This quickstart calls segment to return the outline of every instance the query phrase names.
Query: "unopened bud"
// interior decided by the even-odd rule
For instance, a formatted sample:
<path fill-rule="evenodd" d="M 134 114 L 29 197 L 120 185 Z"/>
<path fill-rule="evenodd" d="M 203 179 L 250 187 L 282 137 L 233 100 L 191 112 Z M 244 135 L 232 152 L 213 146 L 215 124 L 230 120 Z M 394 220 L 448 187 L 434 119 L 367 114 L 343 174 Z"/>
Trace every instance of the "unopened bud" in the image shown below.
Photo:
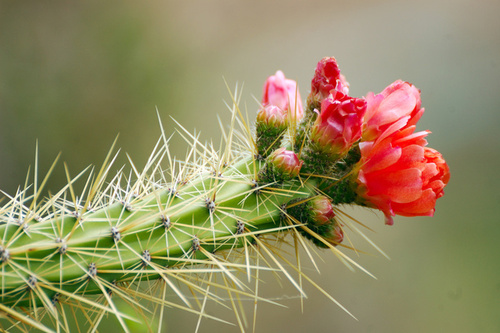
<path fill-rule="evenodd" d="M 319 147 L 315 149 L 319 149 L 330 156 L 333 161 L 345 155 L 356 141 L 358 141 L 361 137 L 364 116 L 366 111 L 366 101 L 362 98 L 353 98 L 335 91 L 335 95 L 331 94 L 321 103 L 321 111 L 313 126 L 311 136 L 311 141 Z"/>
<path fill-rule="evenodd" d="M 277 106 L 273 105 L 267 105 L 261 109 L 257 115 L 257 127 L 261 124 L 274 127 L 283 127 L 283 130 L 286 129 L 286 112 L 281 109 Z"/>
<path fill-rule="evenodd" d="M 267 105 L 260 110 L 257 116 L 256 127 L 257 140 L 256 141 L 258 154 L 264 158 L 268 156 L 271 152 L 280 147 L 282 139 L 287 127 L 287 119 L 286 112 L 277 106 L 273 105 Z"/>
<path fill-rule="evenodd" d="M 344 235 L 342 228 L 338 223 L 334 223 L 331 227 L 326 235 L 324 235 L 324 239 L 329 243 L 335 246 L 339 244 L 343 241 Z"/>
<path fill-rule="evenodd" d="M 318 196 L 309 201 L 310 212 L 312 223 L 318 225 L 323 225 L 328 223 L 332 220 L 335 215 L 331 201 L 327 197 L 323 196 Z"/>
<path fill-rule="evenodd" d="M 317 108 L 321 103 L 331 93 L 332 89 L 347 95 L 349 91 L 349 85 L 344 76 L 341 74 L 335 58 L 331 57 L 325 57 L 318 62 L 311 84 L 311 92 L 307 99 L 308 105 Z"/>
<path fill-rule="evenodd" d="M 286 113 L 291 112 L 293 116 L 298 120 L 302 119 L 303 115 L 303 109 L 301 99 L 297 89 L 297 83 L 293 80 L 287 79 L 282 71 L 277 71 L 275 75 L 268 77 L 264 85 L 262 102 L 262 106 L 273 105 L 278 107 Z"/>
<path fill-rule="evenodd" d="M 267 159 L 267 163 L 272 165 L 274 169 L 278 173 L 285 179 L 291 179 L 297 177 L 300 171 L 303 161 L 299 160 L 296 154 L 292 151 L 287 150 L 283 147 L 282 147 L 272 153 Z"/>
<path fill-rule="evenodd" d="M 320 195 L 306 200 L 302 199 L 292 200 L 286 209 L 286 213 L 283 217 L 289 219 L 294 222 L 304 224 L 305 228 L 299 228 L 298 231 L 306 238 L 310 240 L 319 247 L 324 248 L 330 247 L 326 243 L 336 246 L 342 242 L 343 238 L 343 231 L 340 225 L 336 220 L 333 206 L 331 201 L 328 197 Z"/>
<path fill-rule="evenodd" d="M 260 171 L 258 177 L 258 181 L 260 184 L 265 183 L 280 183 L 284 181 L 290 180 L 298 176 L 303 163 L 293 151 L 285 150 L 287 149 L 283 147 L 276 150 L 269 155 L 264 166 Z"/>

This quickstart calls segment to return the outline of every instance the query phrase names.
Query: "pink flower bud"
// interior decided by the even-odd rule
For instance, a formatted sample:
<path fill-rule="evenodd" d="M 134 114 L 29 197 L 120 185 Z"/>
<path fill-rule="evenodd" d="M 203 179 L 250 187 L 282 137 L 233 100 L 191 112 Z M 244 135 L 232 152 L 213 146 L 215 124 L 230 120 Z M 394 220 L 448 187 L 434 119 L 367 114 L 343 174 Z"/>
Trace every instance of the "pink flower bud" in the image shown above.
<path fill-rule="evenodd" d="M 303 163 L 303 161 L 299 160 L 296 154 L 292 151 L 287 150 L 283 147 L 276 150 L 268 157 L 267 161 L 274 166 L 274 169 L 281 174 L 280 178 L 291 179 L 297 177 L 299 173 Z"/>
<path fill-rule="evenodd" d="M 330 94 L 321 104 L 321 111 L 313 126 L 311 136 L 312 141 L 319 144 L 322 150 L 333 156 L 339 157 L 347 153 L 352 145 L 361 138 L 363 122 L 363 118 L 366 111 L 366 101 L 361 98 L 353 98 L 339 92 L 333 91 L 334 94 Z"/>
<path fill-rule="evenodd" d="M 335 223 L 332 227 L 328 234 L 324 236 L 325 240 L 331 244 L 333 245 L 337 245 L 341 243 L 343 241 L 344 235 L 342 227 L 337 223 Z"/>
<path fill-rule="evenodd" d="M 260 110 L 257 115 L 257 122 L 265 124 L 269 126 L 277 127 L 284 126 L 286 122 L 286 112 L 274 105 L 267 105 Z"/>
<path fill-rule="evenodd" d="M 300 95 L 297 88 L 297 84 L 294 80 L 286 79 L 282 71 L 277 71 L 275 75 L 268 77 L 264 85 L 262 103 L 263 106 L 272 105 L 276 106 L 287 113 L 292 111 L 298 121 L 302 119 L 303 115 L 303 109 Z"/>
<path fill-rule="evenodd" d="M 317 196 L 310 201 L 310 208 L 312 217 L 315 222 L 314 224 L 319 225 L 323 225 L 331 221 L 335 215 L 331 201 L 327 197 L 323 196 Z"/>
<path fill-rule="evenodd" d="M 357 178 L 358 187 L 356 191 L 366 205 L 380 209 L 386 215 L 386 224 L 393 225 L 392 217 L 396 215 L 409 216 L 433 216 L 435 209 L 436 200 L 444 194 L 443 190 L 450 178 L 450 174 L 448 166 L 440 153 L 433 149 L 424 147 L 428 142 L 424 139 L 428 131 L 413 133 L 413 128 L 409 127 L 382 140 L 364 142 L 360 142 L 361 159 L 356 167 L 358 171 Z"/>
<path fill-rule="evenodd" d="M 370 93 L 366 96 L 367 104 L 367 109 L 364 121 L 365 123 L 362 141 L 372 141 L 377 139 L 382 140 L 393 133 L 408 127 L 414 126 L 423 114 L 424 110 L 421 106 L 420 91 L 410 83 L 399 80 L 386 87 L 378 96 Z"/>
<path fill-rule="evenodd" d="M 334 57 L 326 57 L 318 62 L 311 84 L 311 92 L 308 98 L 308 103 L 313 104 L 318 104 L 328 97 L 331 91 L 335 90 L 344 94 L 347 95 L 349 91 L 349 85 L 344 76 L 341 74 L 336 61 Z"/>

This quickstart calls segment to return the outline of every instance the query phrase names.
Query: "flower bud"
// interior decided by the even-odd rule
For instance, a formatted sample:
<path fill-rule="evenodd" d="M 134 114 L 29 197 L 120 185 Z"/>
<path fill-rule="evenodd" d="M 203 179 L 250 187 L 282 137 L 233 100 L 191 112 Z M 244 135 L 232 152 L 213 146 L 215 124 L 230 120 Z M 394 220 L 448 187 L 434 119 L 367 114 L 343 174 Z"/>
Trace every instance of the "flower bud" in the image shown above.
<path fill-rule="evenodd" d="M 308 200 L 300 199 L 292 200 L 286 210 L 286 218 L 291 218 L 292 222 L 304 224 L 304 228 L 298 228 L 298 231 L 306 238 L 310 240 L 319 247 L 325 248 L 329 247 L 325 242 L 335 246 L 342 242 L 343 238 L 343 232 L 341 227 L 336 220 L 331 200 L 327 196 L 319 195 Z"/>
<path fill-rule="evenodd" d="M 334 94 L 330 94 L 321 104 L 321 111 L 313 126 L 311 136 L 312 142 L 318 145 L 320 150 L 328 154 L 334 161 L 347 153 L 353 144 L 361 138 L 363 121 L 366 110 L 366 101 L 361 98 L 354 98 L 338 92 L 333 91 Z"/>
<path fill-rule="evenodd" d="M 286 112 L 274 105 L 267 105 L 261 109 L 257 115 L 256 128 L 256 142 L 257 152 L 260 158 L 265 158 L 273 151 L 280 147 L 282 139 L 287 127 L 286 116 Z"/>
<path fill-rule="evenodd" d="M 263 90 L 262 106 L 272 105 L 276 106 L 285 112 L 285 115 L 290 111 L 297 121 L 301 120 L 303 116 L 303 109 L 300 95 L 297 89 L 297 84 L 294 80 L 286 79 L 282 71 L 277 71 L 275 75 L 269 77 L 266 81 Z"/>
<path fill-rule="evenodd" d="M 318 225 L 323 225 L 331 221 L 335 215 L 331 201 L 327 197 L 323 196 L 317 196 L 309 201 L 309 206 L 311 217 L 313 224 Z"/>
<path fill-rule="evenodd" d="M 292 151 L 287 150 L 283 147 L 273 152 L 267 159 L 268 165 L 272 166 L 273 170 L 279 175 L 275 175 L 275 178 L 278 179 L 288 180 L 297 177 L 300 171 L 303 161 L 299 160 L 296 154 Z"/>
<path fill-rule="evenodd" d="M 331 91 L 335 90 L 344 94 L 347 95 L 349 91 L 349 85 L 344 76 L 341 74 L 336 61 L 334 57 L 326 57 L 318 62 L 311 84 L 311 92 L 307 100 L 308 104 L 314 107 L 318 107 L 324 99 L 328 97 Z"/>
<path fill-rule="evenodd" d="M 337 223 L 335 221 L 335 223 L 331 225 L 331 227 L 326 235 L 324 235 L 324 239 L 329 243 L 335 246 L 339 244 L 343 241 L 344 235 L 342 227 Z"/>
<path fill-rule="evenodd" d="M 260 110 L 257 115 L 257 122 L 259 127 L 259 124 L 264 124 L 271 127 L 283 127 L 284 131 L 286 128 L 286 112 L 274 105 L 267 105 Z"/>

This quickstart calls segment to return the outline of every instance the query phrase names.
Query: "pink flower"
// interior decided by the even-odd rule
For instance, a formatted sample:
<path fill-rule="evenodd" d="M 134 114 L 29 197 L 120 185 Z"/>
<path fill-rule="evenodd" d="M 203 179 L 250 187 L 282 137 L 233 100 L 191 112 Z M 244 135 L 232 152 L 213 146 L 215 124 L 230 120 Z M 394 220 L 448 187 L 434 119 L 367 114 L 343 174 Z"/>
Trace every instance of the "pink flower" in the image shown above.
<path fill-rule="evenodd" d="M 427 144 L 425 138 L 429 132 L 425 131 L 414 133 L 411 127 L 376 142 L 372 141 L 360 143 L 361 159 L 355 168 L 358 172 L 357 177 L 358 187 L 356 191 L 364 203 L 369 206 L 380 209 L 386 216 L 386 224 L 393 225 L 392 217 L 396 215 L 409 216 L 433 216 L 435 209 L 436 200 L 444 194 L 443 190 L 449 180 L 450 175 L 448 167 L 440 153 L 430 148 L 423 147 Z"/>
<path fill-rule="evenodd" d="M 382 140 L 386 137 L 402 129 L 415 125 L 422 115 L 424 110 L 421 106 L 420 91 L 410 83 L 399 80 L 386 87 L 380 94 L 375 95 L 370 93 L 366 96 L 367 106 L 367 110 L 365 116 L 365 124 L 362 141 Z"/>
<path fill-rule="evenodd" d="M 318 104 L 328 97 L 331 91 L 335 90 L 344 94 L 347 95 L 349 91 L 349 85 L 344 76 L 341 74 L 336 61 L 334 57 L 326 57 L 318 62 L 311 84 L 311 92 L 308 98 L 308 102 L 311 104 Z"/>
<path fill-rule="evenodd" d="M 284 126 L 286 122 L 286 112 L 281 109 L 277 106 L 273 105 L 267 105 L 260 110 L 257 115 L 257 122 L 265 124 L 269 126 L 277 127 Z"/>
<path fill-rule="evenodd" d="M 323 225 L 330 222 L 334 218 L 335 214 L 333 210 L 333 206 L 330 200 L 325 196 L 318 196 L 310 200 L 310 208 L 315 225 Z"/>
<path fill-rule="evenodd" d="M 275 75 L 268 77 L 264 85 L 262 103 L 263 106 L 272 105 L 279 107 L 283 111 L 287 112 L 291 111 L 296 117 L 297 121 L 302 119 L 303 115 L 303 109 L 300 95 L 297 88 L 297 84 L 294 80 L 286 79 L 282 71 L 277 71 Z"/>
<path fill-rule="evenodd" d="M 267 160 L 270 164 L 274 166 L 274 169 L 281 174 L 284 179 L 291 179 L 297 177 L 299 173 L 303 163 L 303 161 L 299 160 L 296 154 L 292 151 L 287 150 L 283 147 L 276 150 L 269 156 Z"/>
<path fill-rule="evenodd" d="M 361 138 L 363 121 L 366 110 L 366 101 L 361 98 L 353 98 L 334 90 L 321 104 L 321 111 L 313 126 L 311 136 L 312 141 L 320 145 L 321 149 L 336 157 L 341 156 L 348 152 L 352 145 Z"/>

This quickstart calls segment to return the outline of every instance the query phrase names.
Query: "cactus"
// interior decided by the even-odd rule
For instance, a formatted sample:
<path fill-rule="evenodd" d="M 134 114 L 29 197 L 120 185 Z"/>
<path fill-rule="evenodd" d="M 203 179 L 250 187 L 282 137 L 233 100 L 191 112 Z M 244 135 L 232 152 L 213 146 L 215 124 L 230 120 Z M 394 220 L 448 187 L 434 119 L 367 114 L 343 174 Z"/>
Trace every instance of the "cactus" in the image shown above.
<path fill-rule="evenodd" d="M 131 173 L 120 172 L 110 178 L 114 143 L 99 172 L 88 168 L 72 179 L 67 170 L 68 184 L 57 193 L 41 200 L 45 178 L 39 185 L 36 170 L 34 183 L 17 192 L 0 210 L 0 313 L 4 318 L 0 323 L 2 330 L 24 331 L 33 328 L 44 332 L 71 331 L 72 317 L 84 317 L 87 325 L 80 328 L 95 332 L 105 316 L 115 316 L 123 331 L 130 332 L 134 321 L 149 323 L 144 318 L 154 315 L 161 320 L 165 315 L 165 308 L 174 307 L 194 313 L 200 317 L 223 321 L 206 313 L 206 301 L 224 302 L 219 293 L 226 293 L 240 329 L 244 331 L 245 325 L 238 302 L 239 297 L 250 297 L 256 301 L 275 303 L 257 294 L 258 271 L 269 270 L 282 275 L 302 294 L 302 280 L 313 282 L 275 244 L 288 244 L 297 252 L 315 245 L 329 249 L 346 264 L 364 270 L 337 247 L 352 248 L 341 244 L 344 231 L 362 232 L 336 205 L 350 203 L 374 207 L 355 190 L 359 182 L 354 175 L 359 171 L 361 155 L 358 143 L 352 145 L 350 152 L 320 166 L 321 174 L 305 153 L 300 163 L 301 146 L 307 152 L 308 144 L 297 140 L 308 140 L 308 130 L 305 125 L 297 132 L 297 114 L 287 105 L 288 125 L 285 135 L 271 131 L 259 132 L 257 140 L 236 102 L 239 98 L 234 93 L 230 129 L 223 132 L 222 149 L 198 142 L 197 137 L 182 129 L 178 132 L 192 146 L 184 160 L 177 160 L 169 153 L 169 140 L 163 131 L 144 169 L 139 172 L 131 162 Z M 270 148 L 268 155 L 278 147 L 280 154 L 285 152 L 285 146 L 294 148 L 298 155 L 289 150 L 284 157 L 276 158 L 276 153 L 264 160 L 260 150 Z M 144 319 L 129 315 L 121 309 L 119 301 L 124 302 Z M 82 193 L 76 194 L 73 185 L 86 177 Z M 177 296 L 177 302 L 166 298 L 167 290 Z M 318 287 L 329 298 L 348 313 L 335 299 Z M 144 327 L 148 331 L 157 330 L 149 324 Z M 162 167 L 166 160 L 168 168 Z"/>

